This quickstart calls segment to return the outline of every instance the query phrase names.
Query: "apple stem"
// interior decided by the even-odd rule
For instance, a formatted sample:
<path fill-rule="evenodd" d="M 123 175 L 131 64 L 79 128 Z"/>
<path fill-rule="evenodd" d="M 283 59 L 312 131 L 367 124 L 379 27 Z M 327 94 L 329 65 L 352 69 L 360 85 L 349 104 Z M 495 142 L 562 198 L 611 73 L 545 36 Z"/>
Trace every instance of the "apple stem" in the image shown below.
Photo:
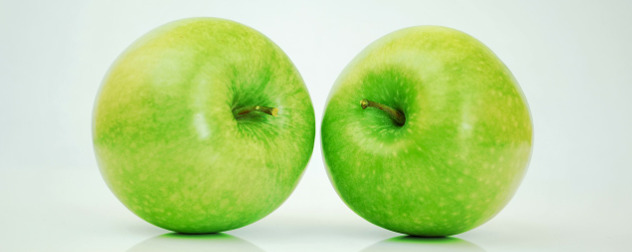
<path fill-rule="evenodd" d="M 368 107 L 373 107 L 381 110 L 387 113 L 396 125 L 401 126 L 403 126 L 406 120 L 404 113 L 398 110 L 386 105 L 376 102 L 371 101 L 366 99 L 362 99 L 360 103 L 362 109 L 366 109 Z"/>
<path fill-rule="evenodd" d="M 248 106 L 237 108 L 233 110 L 233 114 L 235 115 L 235 118 L 240 118 L 245 116 L 245 115 L 255 111 L 265 113 L 272 116 L 277 116 L 278 112 L 278 108 L 264 106 L 260 106 L 256 105 L 258 106 Z"/>

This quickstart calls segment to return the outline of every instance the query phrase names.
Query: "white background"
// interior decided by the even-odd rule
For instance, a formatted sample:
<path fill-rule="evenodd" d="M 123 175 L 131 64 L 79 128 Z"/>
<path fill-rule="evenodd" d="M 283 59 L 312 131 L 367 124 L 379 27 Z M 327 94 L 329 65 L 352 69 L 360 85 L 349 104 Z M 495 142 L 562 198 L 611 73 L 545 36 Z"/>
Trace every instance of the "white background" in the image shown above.
<path fill-rule="evenodd" d="M 447 251 L 457 249 L 480 251 L 629 251 L 632 220 L 632 132 L 632 69 L 632 2 L 628 1 L 227 1 L 2 1 L 0 5 L 0 251 L 396 251 L 415 251 L 430 247 Z M 94 99 L 102 78 L 111 63 L 130 43 L 153 28 L 174 20 L 197 16 L 213 16 L 231 19 L 255 28 L 276 42 L 292 59 L 304 78 L 314 103 L 318 129 L 330 87 L 344 66 L 370 42 L 392 31 L 409 26 L 430 24 L 448 26 L 467 32 L 489 46 L 508 66 L 519 81 L 530 105 L 535 127 L 535 145 L 530 167 L 521 187 L 509 205 L 491 221 L 475 229 L 447 240 L 399 242 L 389 239 L 400 235 L 369 224 L 349 210 L 338 198 L 328 181 L 322 161 L 318 134 L 312 159 L 296 191 L 278 210 L 255 224 L 226 233 L 231 236 L 189 238 L 166 235 L 168 231 L 150 225 L 128 211 L 110 192 L 101 178 L 92 152 L 91 135 L 91 114 Z"/>

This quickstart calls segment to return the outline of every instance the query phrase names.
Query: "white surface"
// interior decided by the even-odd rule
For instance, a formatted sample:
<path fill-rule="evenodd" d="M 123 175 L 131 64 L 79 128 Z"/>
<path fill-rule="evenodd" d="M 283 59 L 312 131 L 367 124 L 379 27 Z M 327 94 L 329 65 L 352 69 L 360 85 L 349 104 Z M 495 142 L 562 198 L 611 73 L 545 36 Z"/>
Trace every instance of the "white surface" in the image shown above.
<path fill-rule="evenodd" d="M 632 98 L 632 56 L 631 1 L 524 1 L 518 4 L 507 1 L 308 1 L 263 1 L 257 4 L 240 1 L 78 1 L 0 1 L 0 226 L 0 251 L 187 251 L 403 251 L 424 249 L 490 251 L 627 251 L 632 221 L 632 186 L 629 180 L 632 174 Z M 333 82 L 345 65 L 370 42 L 392 31 L 413 25 L 432 24 L 453 27 L 473 35 L 491 48 L 507 64 L 521 84 L 530 104 L 535 126 L 535 147 L 529 171 L 517 195 L 497 217 L 480 227 L 449 240 L 417 242 L 384 241 L 399 235 L 371 225 L 350 211 L 339 199 L 330 185 L 323 166 L 318 135 L 312 159 L 296 191 L 278 210 L 257 223 L 227 233 L 230 237 L 178 238 L 137 218 L 115 199 L 101 179 L 93 156 L 90 133 L 92 103 L 105 71 L 122 50 L 142 34 L 169 21 L 194 16 L 213 16 L 231 19 L 250 26 L 264 33 L 286 51 L 304 77 L 313 100 L 319 128 L 326 97 Z"/>

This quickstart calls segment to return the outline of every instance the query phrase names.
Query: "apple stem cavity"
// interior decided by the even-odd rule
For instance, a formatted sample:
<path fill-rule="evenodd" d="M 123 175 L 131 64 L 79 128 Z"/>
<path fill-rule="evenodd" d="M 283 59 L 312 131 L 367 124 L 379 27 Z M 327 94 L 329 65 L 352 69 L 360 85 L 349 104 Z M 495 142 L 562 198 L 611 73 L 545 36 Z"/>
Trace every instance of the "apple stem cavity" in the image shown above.
<path fill-rule="evenodd" d="M 234 109 L 232 114 L 234 114 L 236 119 L 238 119 L 244 117 L 253 112 L 260 112 L 276 117 L 278 113 L 278 108 L 264 106 L 260 106 L 256 105 L 258 106 L 246 106 Z"/>
<path fill-rule="evenodd" d="M 389 116 L 397 126 L 403 126 L 406 120 L 404 113 L 387 105 L 382 104 L 377 102 L 371 101 L 367 99 L 362 99 L 360 103 L 362 109 L 366 109 L 368 107 L 373 107 L 381 110 L 387 113 Z"/>

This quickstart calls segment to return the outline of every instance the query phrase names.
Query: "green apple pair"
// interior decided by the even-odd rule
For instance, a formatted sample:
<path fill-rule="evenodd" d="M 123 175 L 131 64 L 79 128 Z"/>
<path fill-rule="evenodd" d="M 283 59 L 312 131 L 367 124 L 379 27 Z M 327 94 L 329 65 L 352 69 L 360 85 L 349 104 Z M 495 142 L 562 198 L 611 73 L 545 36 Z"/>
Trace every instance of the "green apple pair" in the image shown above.
<path fill-rule="evenodd" d="M 294 65 L 281 49 L 263 35 L 249 27 L 227 20 L 211 18 L 194 18 L 169 23 L 140 38 L 119 57 L 106 75 L 95 104 L 93 124 L 93 138 L 97 160 L 104 179 L 113 192 L 131 211 L 152 224 L 181 233 L 214 233 L 238 228 L 259 220 L 277 208 L 293 191 L 312 154 L 315 134 L 315 116 L 307 89 Z M 425 26 L 400 30 L 379 39 L 358 55 L 342 73 L 330 94 L 322 124 L 322 143 L 325 162 L 334 187 L 347 205 L 366 220 L 390 230 L 417 236 L 447 236 L 467 231 L 490 219 L 508 202 L 522 178 L 530 156 L 532 143 L 532 125 L 526 101 L 511 73 L 491 51 L 472 37 L 448 28 Z"/>

